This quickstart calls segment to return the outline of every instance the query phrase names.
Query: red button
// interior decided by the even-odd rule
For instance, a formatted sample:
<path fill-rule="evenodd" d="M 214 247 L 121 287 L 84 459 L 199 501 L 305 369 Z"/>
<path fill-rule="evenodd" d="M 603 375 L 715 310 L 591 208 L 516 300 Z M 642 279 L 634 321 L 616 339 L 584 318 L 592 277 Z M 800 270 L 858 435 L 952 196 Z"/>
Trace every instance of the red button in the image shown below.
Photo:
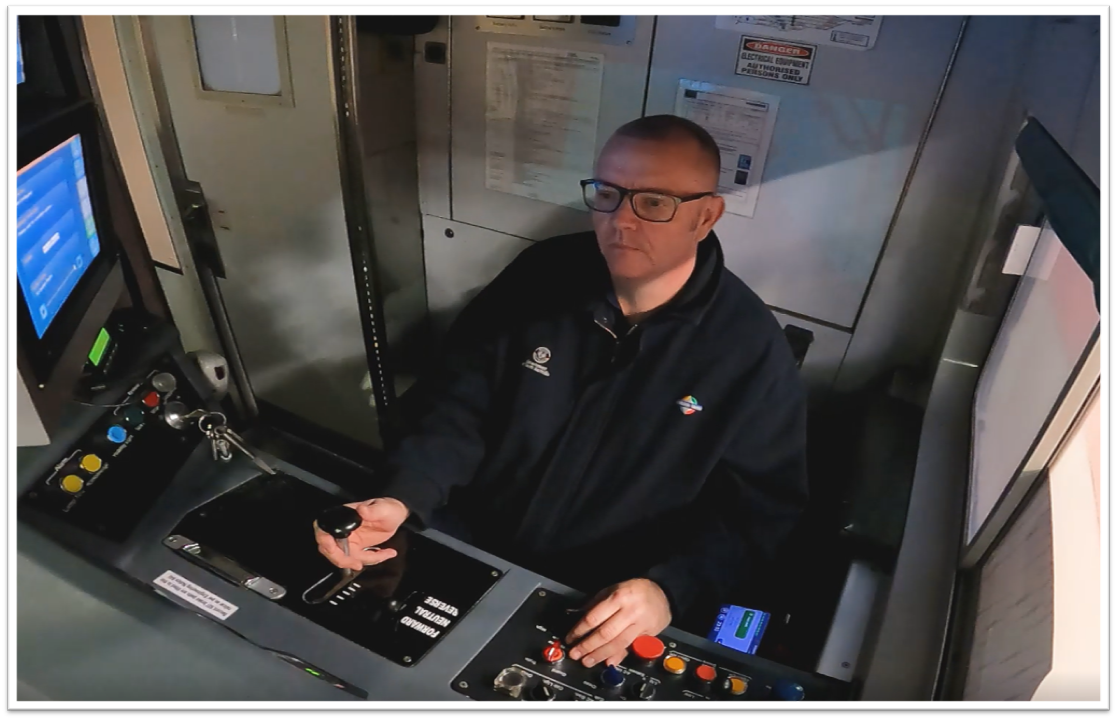
<path fill-rule="evenodd" d="M 664 643 L 656 637 L 652 636 L 639 636 L 632 644 L 632 650 L 635 655 L 642 660 L 649 661 L 655 660 L 662 656 L 665 650 Z"/>
<path fill-rule="evenodd" d="M 556 663 L 564 658 L 564 653 L 559 642 L 558 641 L 554 641 L 547 645 L 543 652 L 544 659 L 549 663 Z"/>
<path fill-rule="evenodd" d="M 716 669 L 709 665 L 703 664 L 696 668 L 695 673 L 696 677 L 704 682 L 711 682 L 716 679 Z"/>
<path fill-rule="evenodd" d="M 145 396 L 142 401 L 145 405 L 151 408 L 157 407 L 160 401 L 160 397 L 158 393 L 154 391 L 152 391 Z"/>

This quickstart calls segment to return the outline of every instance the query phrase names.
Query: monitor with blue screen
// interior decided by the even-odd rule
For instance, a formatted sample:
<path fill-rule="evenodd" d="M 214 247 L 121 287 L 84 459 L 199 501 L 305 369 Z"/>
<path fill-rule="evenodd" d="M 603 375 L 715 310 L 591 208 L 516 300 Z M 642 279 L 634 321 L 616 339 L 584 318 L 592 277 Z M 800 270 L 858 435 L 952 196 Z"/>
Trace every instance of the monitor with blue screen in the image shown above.
<path fill-rule="evenodd" d="M 23 83 L 25 79 L 22 54 L 22 49 L 18 19 L 17 20 L 16 31 L 17 35 L 16 40 L 17 57 L 16 70 L 16 79 L 17 85 Z"/>
<path fill-rule="evenodd" d="M 720 610 L 713 626 L 708 635 L 707 639 L 735 650 L 748 654 L 756 654 L 770 618 L 769 613 L 734 605 L 723 605 Z"/>
<path fill-rule="evenodd" d="M 101 250 L 87 185 L 81 138 L 75 135 L 20 169 L 17 176 L 17 224 L 16 251 L 17 275 L 37 336 L 42 338 L 81 278 Z"/>

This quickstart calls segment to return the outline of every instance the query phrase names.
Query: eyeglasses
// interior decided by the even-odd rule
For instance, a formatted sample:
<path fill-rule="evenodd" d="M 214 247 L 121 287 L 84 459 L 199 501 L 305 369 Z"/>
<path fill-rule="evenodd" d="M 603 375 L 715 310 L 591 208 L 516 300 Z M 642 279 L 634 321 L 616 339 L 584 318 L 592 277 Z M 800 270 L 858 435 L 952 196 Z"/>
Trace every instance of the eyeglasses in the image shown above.
<path fill-rule="evenodd" d="M 634 191 L 603 181 L 590 179 L 581 181 L 584 202 L 593 212 L 612 213 L 616 211 L 627 196 L 637 217 L 648 222 L 664 223 L 673 220 L 680 204 L 717 194 L 713 192 L 707 192 L 680 197 L 649 191 Z"/>

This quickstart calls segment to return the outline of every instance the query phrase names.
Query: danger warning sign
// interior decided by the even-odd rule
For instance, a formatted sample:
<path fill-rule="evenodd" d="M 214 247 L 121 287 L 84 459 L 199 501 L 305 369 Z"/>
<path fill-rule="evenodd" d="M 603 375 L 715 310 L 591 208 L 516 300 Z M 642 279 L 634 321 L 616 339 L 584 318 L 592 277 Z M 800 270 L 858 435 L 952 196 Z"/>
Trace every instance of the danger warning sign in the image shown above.
<path fill-rule="evenodd" d="M 756 37 L 742 36 L 737 62 L 736 74 L 802 85 L 808 85 L 813 62 L 817 48 L 813 45 L 774 40 Z"/>

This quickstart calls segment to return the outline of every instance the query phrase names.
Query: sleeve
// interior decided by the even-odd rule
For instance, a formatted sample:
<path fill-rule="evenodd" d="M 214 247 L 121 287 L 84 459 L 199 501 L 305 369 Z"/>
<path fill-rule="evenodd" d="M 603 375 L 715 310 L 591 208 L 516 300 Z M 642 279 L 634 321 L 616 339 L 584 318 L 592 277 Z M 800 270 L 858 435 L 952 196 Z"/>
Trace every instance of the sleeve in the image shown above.
<path fill-rule="evenodd" d="M 533 263 L 533 248 L 528 248 L 466 305 L 447 333 L 441 355 L 401 400 L 405 431 L 400 445 L 388 453 L 385 464 L 386 484 L 380 495 L 397 499 L 408 507 L 413 517 L 428 526 L 434 510 L 445 504 L 452 488 L 470 483 L 485 454 L 486 446 L 484 427 L 492 405 L 503 337 L 509 322 L 515 315 L 517 288 L 530 281 L 530 267 Z"/>
<path fill-rule="evenodd" d="M 741 580 L 773 558 L 780 545 L 791 533 L 808 501 L 806 450 L 806 395 L 791 354 L 773 343 L 782 341 L 782 334 L 768 347 L 761 376 L 768 378 L 753 396 L 736 437 L 709 477 L 696 502 L 703 529 L 662 562 L 650 568 L 646 576 L 657 583 L 667 595 L 675 619 L 687 613 L 701 596 L 727 597 Z"/>

